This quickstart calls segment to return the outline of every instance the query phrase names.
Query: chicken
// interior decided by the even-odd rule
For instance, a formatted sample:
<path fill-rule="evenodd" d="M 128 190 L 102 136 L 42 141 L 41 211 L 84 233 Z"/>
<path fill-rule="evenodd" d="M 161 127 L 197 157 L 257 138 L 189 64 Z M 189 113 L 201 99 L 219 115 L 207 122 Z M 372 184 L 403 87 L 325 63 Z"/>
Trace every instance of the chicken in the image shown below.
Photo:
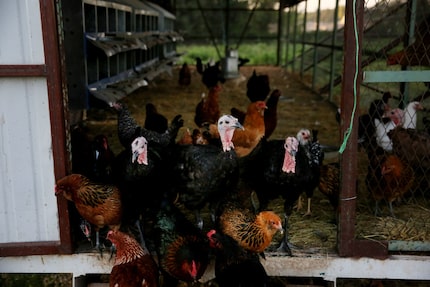
<path fill-rule="evenodd" d="M 276 127 L 277 123 L 277 106 L 281 95 L 280 91 L 277 89 L 275 89 L 266 100 L 266 104 L 267 108 L 264 114 L 265 136 L 267 139 L 271 136 Z M 246 114 L 246 113 L 234 107 L 230 110 L 232 115 L 238 118 L 239 122 L 243 124 Z"/>
<path fill-rule="evenodd" d="M 143 136 L 147 139 L 149 143 L 153 143 L 158 144 L 162 146 L 167 146 L 171 143 L 175 141 L 179 130 L 183 125 L 183 120 L 181 115 L 176 115 L 172 121 L 166 132 L 161 134 L 157 132 L 146 129 L 137 124 L 135 120 L 132 116 L 126 105 L 118 103 L 111 103 L 111 106 L 117 111 L 118 115 L 118 138 L 120 142 L 125 149 L 128 149 L 133 141 L 139 136 Z"/>
<path fill-rule="evenodd" d="M 180 86 L 189 86 L 191 83 L 191 71 L 187 63 L 183 63 L 181 68 L 179 72 L 179 78 L 178 82 Z"/>
<path fill-rule="evenodd" d="M 375 209 L 375 217 L 380 213 L 378 202 L 384 199 L 388 204 L 391 216 L 395 217 L 392 204 L 395 200 L 400 200 L 404 194 L 412 188 L 415 178 L 414 172 L 410 166 L 403 162 L 400 158 L 395 155 L 390 155 L 386 156 L 380 157 L 380 166 L 370 166 L 366 178 L 367 187 L 376 202 Z"/>
<path fill-rule="evenodd" d="M 392 142 L 388 135 L 388 132 L 393 129 L 397 126 L 402 125 L 403 121 L 404 114 L 403 110 L 397 108 L 390 111 L 390 115 L 389 113 L 390 121 L 386 122 L 375 118 L 374 120 L 375 126 L 376 142 L 380 149 L 381 148 L 386 152 L 392 152 Z"/>
<path fill-rule="evenodd" d="M 159 269 L 157 264 L 147 248 L 146 247 L 142 248 L 136 240 L 131 236 L 123 232 L 110 230 L 107 234 L 107 239 L 111 241 L 116 246 L 116 257 L 109 278 L 109 287 L 159 287 Z"/>
<path fill-rule="evenodd" d="M 258 254 L 250 252 L 239 246 L 237 242 L 229 236 L 212 229 L 207 234 L 213 252 L 215 256 L 215 280 L 219 287 L 237 287 L 241 286 L 254 287 L 263 287 L 268 286 L 268 276 L 264 267 L 260 261 L 260 258 Z"/>
<path fill-rule="evenodd" d="M 205 271 L 210 261 L 209 254 L 210 249 L 208 240 L 204 233 L 192 223 L 186 217 L 177 207 L 167 200 L 162 202 L 154 224 L 154 238 L 159 266 L 161 268 L 163 277 L 163 286 L 177 286 L 178 280 L 186 282 L 195 282 L 201 278 Z"/>
<path fill-rule="evenodd" d="M 220 83 L 224 83 L 225 79 L 222 73 L 220 66 L 220 62 L 217 62 L 213 64 L 209 63 L 205 65 L 203 65 L 202 61 L 200 58 L 196 58 L 196 68 L 198 73 L 202 75 L 202 81 L 205 86 L 210 90 L 212 88 L 216 86 Z"/>
<path fill-rule="evenodd" d="M 417 112 L 420 111 L 424 110 L 423 106 L 420 102 L 416 101 L 411 101 L 413 102 L 408 103 L 405 109 L 404 110 L 403 122 L 402 123 L 403 128 L 409 128 L 416 129 L 417 125 Z"/>
<path fill-rule="evenodd" d="M 221 85 L 215 85 L 209 89 L 207 97 L 204 95 L 197 105 L 195 111 L 194 121 L 197 126 L 201 127 L 206 124 L 215 124 L 220 116 L 219 98 L 219 94 L 221 90 Z"/>
<path fill-rule="evenodd" d="M 265 74 L 257 75 L 256 71 L 254 70 L 247 83 L 247 96 L 251 102 L 261 101 L 265 101 L 270 92 L 270 83 L 269 76 Z"/>
<path fill-rule="evenodd" d="M 307 210 L 304 216 L 308 216 L 312 214 L 311 209 L 311 202 L 313 195 L 314 189 L 318 186 L 319 182 L 320 173 L 320 169 L 323 163 L 324 157 L 324 153 L 320 144 L 317 139 L 318 131 L 313 129 L 311 136 L 311 132 L 307 129 L 302 129 L 297 133 L 296 138 L 298 139 L 300 146 L 305 152 L 308 158 L 310 168 L 312 172 L 309 183 L 306 185 L 305 192 L 307 196 Z M 301 210 L 301 197 L 300 195 L 298 202 L 297 210 Z"/>
<path fill-rule="evenodd" d="M 310 166 L 309 158 L 304 148 L 300 146 L 296 137 L 289 136 L 284 140 L 269 140 L 263 145 L 262 150 L 253 164 L 257 170 L 252 172 L 254 180 L 252 184 L 256 192 L 262 208 L 266 207 L 269 201 L 280 196 L 284 199 L 284 227 L 286 231 L 278 250 L 281 252 L 285 252 L 291 255 L 288 239 L 288 219 L 293 210 L 293 207 L 301 194 L 311 187 L 315 188 L 314 177 L 315 175 Z"/>
<path fill-rule="evenodd" d="M 401 127 L 396 127 L 396 128 L 388 132 L 388 137 L 392 140 L 393 146 L 393 153 L 398 156 L 401 160 L 414 168 L 415 175 L 418 176 L 428 182 L 428 175 L 430 172 L 430 136 L 427 132 L 414 129 L 405 129 Z"/>
<path fill-rule="evenodd" d="M 58 180 L 55 186 L 55 195 L 58 196 L 61 194 L 68 200 L 73 202 L 77 210 L 82 217 L 93 225 L 94 225 L 96 233 L 96 248 L 101 249 L 99 237 L 99 230 L 107 226 L 113 230 L 119 230 L 121 224 L 123 208 L 121 198 L 121 192 L 115 185 L 107 184 L 99 184 L 92 182 L 86 177 L 80 174 L 70 174 Z"/>
<path fill-rule="evenodd" d="M 144 126 L 145 129 L 157 132 L 162 134 L 163 133 L 168 129 L 168 121 L 166 117 L 164 115 L 160 114 L 154 104 L 150 103 L 147 103 L 145 107 L 146 111 Z"/>
<path fill-rule="evenodd" d="M 273 238 L 278 232 L 283 233 L 282 220 L 275 212 L 267 210 L 260 211 L 256 214 L 251 209 L 244 207 L 240 202 L 229 198 L 219 205 L 217 213 L 217 221 L 216 225 L 220 232 L 230 237 L 237 242 L 239 246 L 251 252 L 259 254 L 263 253 L 271 243 Z"/>
<path fill-rule="evenodd" d="M 92 143 L 94 154 L 94 159 L 93 170 L 92 174 L 88 175 L 89 179 L 95 181 L 103 183 L 113 183 L 112 177 L 113 173 L 113 166 L 115 157 L 114 153 L 110 147 L 107 137 L 103 133 L 95 136 Z"/>
<path fill-rule="evenodd" d="M 267 108 L 265 101 L 257 101 L 249 104 L 245 118 L 243 124 L 244 130 L 238 130 L 234 135 L 232 140 L 235 146 L 236 152 L 239 158 L 248 155 L 257 145 L 264 137 L 265 133 L 264 113 Z"/>
<path fill-rule="evenodd" d="M 218 200 L 235 187 L 237 181 L 238 167 L 238 163 L 232 139 L 236 129 L 241 129 L 244 127 L 235 118 L 229 115 L 223 115 L 218 121 L 218 131 L 220 135 L 220 140 L 222 144 L 222 148 L 210 144 L 206 145 L 178 145 L 172 149 L 172 153 L 169 159 L 171 164 L 170 169 L 169 182 L 171 185 L 171 191 L 173 195 L 178 195 L 178 200 L 188 209 L 196 212 L 197 224 L 201 229 L 203 226 L 203 222 L 200 216 L 200 210 L 208 204 L 211 206 L 215 205 Z"/>
<path fill-rule="evenodd" d="M 386 120 L 387 114 L 390 110 L 390 106 L 388 102 L 391 97 L 392 97 L 390 92 L 386 92 L 382 94 L 382 99 L 376 99 L 372 101 L 370 105 L 367 114 L 359 115 L 358 130 L 358 140 L 360 145 L 365 147 L 372 141 L 375 134 L 376 127 L 375 124 L 375 119 L 385 123 L 389 120 Z"/>
<path fill-rule="evenodd" d="M 268 140 L 276 128 L 278 119 L 277 112 L 277 108 L 279 100 L 281 96 L 281 94 L 280 90 L 276 89 L 272 91 L 272 92 L 269 96 L 266 101 L 267 109 L 264 113 L 265 132 L 265 136 Z"/>
<path fill-rule="evenodd" d="M 413 43 L 399 51 L 387 56 L 387 65 L 394 65 L 398 64 L 404 66 L 430 66 L 430 14 L 424 19 L 423 19 L 416 29 L 415 37 L 415 41 Z M 405 36 L 408 37 L 408 35 Z"/>
<path fill-rule="evenodd" d="M 77 124 L 71 128 L 71 141 L 72 163 L 72 172 L 82 174 L 94 181 L 109 183 L 111 180 L 112 166 L 113 160 L 115 156 L 109 145 L 108 138 L 103 134 L 98 134 L 93 138 L 91 137 L 88 129 L 82 124 Z"/>
<path fill-rule="evenodd" d="M 340 183 L 340 166 L 338 162 L 332 162 L 334 163 L 323 164 L 320 169 L 320 175 L 318 187 L 319 191 L 325 195 L 328 199 L 334 210 L 337 211 L 339 205 Z"/>

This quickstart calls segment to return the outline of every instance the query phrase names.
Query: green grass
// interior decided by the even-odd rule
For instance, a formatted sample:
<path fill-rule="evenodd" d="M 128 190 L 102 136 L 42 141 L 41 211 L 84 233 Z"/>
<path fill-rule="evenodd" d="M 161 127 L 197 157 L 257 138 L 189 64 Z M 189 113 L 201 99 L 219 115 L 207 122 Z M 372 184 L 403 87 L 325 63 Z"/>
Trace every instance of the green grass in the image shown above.
<path fill-rule="evenodd" d="M 250 60 L 249 65 L 276 65 L 277 48 L 276 41 L 271 42 L 248 44 L 242 44 L 238 50 L 239 57 L 243 58 L 247 58 Z M 178 44 L 176 49 L 178 53 L 185 53 L 178 62 L 179 65 L 185 62 L 191 64 L 195 64 L 196 57 L 200 57 L 204 63 L 211 59 L 215 61 L 220 60 L 216 48 L 212 45 L 208 44 L 204 45 L 190 44 Z M 224 46 L 218 46 L 219 53 L 221 54 L 221 58 L 225 57 Z"/>

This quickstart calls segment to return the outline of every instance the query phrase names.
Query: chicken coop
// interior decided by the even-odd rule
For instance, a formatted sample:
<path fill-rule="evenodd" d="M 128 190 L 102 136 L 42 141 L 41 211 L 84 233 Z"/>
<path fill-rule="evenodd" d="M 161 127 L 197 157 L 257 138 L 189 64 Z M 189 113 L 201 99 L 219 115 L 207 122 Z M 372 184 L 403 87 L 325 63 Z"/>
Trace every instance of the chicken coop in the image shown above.
<path fill-rule="evenodd" d="M 93 106 L 116 101 L 128 95 L 140 87 L 144 86 L 162 72 L 168 72 L 178 58 L 176 51 L 176 43 L 183 41 L 182 37 L 175 29 L 175 16 L 169 11 L 154 3 L 144 1 L 59 1 L 64 35 L 64 53 L 76 55 L 73 59 L 65 58 L 70 107 L 72 124 L 82 117 L 82 112 Z"/>
<path fill-rule="evenodd" d="M 338 203 L 335 210 L 335 223 L 327 221 L 327 216 L 312 216 L 308 221 L 296 214 L 289 219 L 293 244 L 305 247 L 293 250 L 292 257 L 276 251 L 266 252 L 262 263 L 269 277 L 296 279 L 305 278 L 300 284 L 307 286 L 344 286 L 345 279 L 359 283 L 361 279 L 386 280 L 387 284 L 399 282 L 413 286 L 426 286 L 430 281 L 430 156 L 429 152 L 430 38 L 430 2 L 426 0 L 275 1 L 272 8 L 257 9 L 262 1 L 251 1 L 241 10 L 232 5 L 236 1 L 225 1 L 220 7 L 200 1 L 192 4 L 179 1 L 101 0 L 66 1 L 56 0 L 31 0 L 27 1 L 3 1 L 0 5 L 0 14 L 4 22 L 0 29 L 8 40 L 0 42 L 0 102 L 1 120 L 0 191 L 2 206 L 0 210 L 0 283 L 6 275 L 25 274 L 65 274 L 65 286 L 90 286 L 111 273 L 113 262 L 107 253 L 89 252 L 77 244 L 75 229 L 80 229 L 70 202 L 53 194 L 57 180 L 72 172 L 71 126 L 86 118 L 86 113 L 93 108 L 106 108 L 107 104 L 126 99 L 164 74 L 171 75 L 179 56 L 177 44 L 188 39 L 177 28 L 179 16 L 189 11 L 199 11 L 205 20 L 211 13 L 220 12 L 223 17 L 238 18 L 236 13 L 265 13 L 279 25 L 270 39 L 277 42 L 278 66 L 288 75 L 295 75 L 312 94 L 332 106 L 339 138 L 335 146 L 326 147 L 327 164 L 337 163 L 337 190 L 332 190 Z M 247 25 L 257 25 L 250 16 L 236 22 L 220 21 L 225 53 L 218 52 L 228 78 L 235 79 L 239 73 L 237 47 L 246 38 Z M 204 284 L 215 278 L 213 261 L 200 280 Z M 245 25 L 234 38 L 227 32 L 238 22 Z M 203 23 L 213 45 L 220 43 L 207 23 Z M 252 36 L 262 41 L 269 40 L 267 35 Z M 182 105 L 177 104 L 171 114 L 175 114 Z M 289 103 L 289 97 L 283 99 L 283 105 Z M 156 97 L 168 97 L 160 92 Z"/>

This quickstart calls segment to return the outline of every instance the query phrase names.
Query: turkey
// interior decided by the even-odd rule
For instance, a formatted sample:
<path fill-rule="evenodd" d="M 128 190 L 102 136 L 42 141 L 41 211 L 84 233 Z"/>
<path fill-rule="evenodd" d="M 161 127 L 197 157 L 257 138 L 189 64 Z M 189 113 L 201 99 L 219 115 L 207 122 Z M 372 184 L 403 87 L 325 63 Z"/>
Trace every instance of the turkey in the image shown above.
<path fill-rule="evenodd" d="M 170 173 L 169 177 L 170 189 L 172 196 L 178 195 L 179 202 L 183 203 L 186 208 L 196 213 L 197 224 L 201 229 L 203 226 L 203 221 L 200 216 L 200 210 L 208 204 L 213 207 L 219 199 L 235 188 L 238 177 L 238 162 L 237 157 L 232 140 L 233 135 L 236 129 L 243 129 L 243 126 L 239 123 L 237 119 L 229 115 L 224 115 L 219 118 L 217 125 L 222 147 L 209 144 L 207 145 L 176 145 L 172 149 L 169 161 L 171 164 L 169 168 Z"/>

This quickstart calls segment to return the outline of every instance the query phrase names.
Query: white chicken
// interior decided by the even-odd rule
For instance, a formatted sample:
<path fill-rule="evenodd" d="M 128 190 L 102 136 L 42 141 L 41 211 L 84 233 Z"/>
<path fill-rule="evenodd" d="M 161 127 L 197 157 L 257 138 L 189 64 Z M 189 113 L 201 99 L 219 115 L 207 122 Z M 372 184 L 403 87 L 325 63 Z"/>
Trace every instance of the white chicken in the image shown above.
<path fill-rule="evenodd" d="M 423 105 L 419 102 L 417 101 L 413 101 L 408 104 L 404 110 L 404 114 L 402 126 L 404 128 L 409 128 L 416 129 L 417 123 L 417 112 L 424 109 Z"/>
<path fill-rule="evenodd" d="M 390 130 L 394 129 L 397 126 L 403 124 L 404 112 L 402 109 L 397 108 L 391 110 L 388 115 L 390 120 L 386 123 L 376 118 L 374 120 L 376 130 L 375 131 L 377 145 L 387 152 L 391 152 L 393 148 L 391 140 L 387 134 Z"/>

